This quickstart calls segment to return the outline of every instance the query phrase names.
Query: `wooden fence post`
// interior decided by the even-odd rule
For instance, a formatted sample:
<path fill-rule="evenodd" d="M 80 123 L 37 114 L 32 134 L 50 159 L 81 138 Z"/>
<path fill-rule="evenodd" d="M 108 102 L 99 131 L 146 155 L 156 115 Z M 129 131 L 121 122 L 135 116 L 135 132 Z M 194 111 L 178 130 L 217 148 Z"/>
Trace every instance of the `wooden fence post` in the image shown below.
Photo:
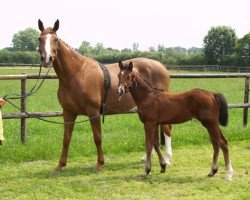
<path fill-rule="evenodd" d="M 26 137 L 26 116 L 25 116 L 27 111 L 26 108 L 26 84 L 27 76 L 21 79 L 21 142 L 24 143 L 25 143 Z"/>
<path fill-rule="evenodd" d="M 245 85 L 244 100 L 244 104 L 248 104 L 249 102 L 249 82 L 250 76 L 247 76 L 245 79 Z M 248 122 L 248 107 L 244 107 L 243 114 L 243 126 L 246 126 Z"/>

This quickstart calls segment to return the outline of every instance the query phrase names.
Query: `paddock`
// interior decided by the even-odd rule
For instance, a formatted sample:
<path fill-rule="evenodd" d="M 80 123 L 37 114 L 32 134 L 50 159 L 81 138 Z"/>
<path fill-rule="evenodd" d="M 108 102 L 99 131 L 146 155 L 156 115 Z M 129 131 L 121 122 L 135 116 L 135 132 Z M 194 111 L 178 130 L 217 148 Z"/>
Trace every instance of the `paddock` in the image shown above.
<path fill-rule="evenodd" d="M 107 159 L 104 171 L 99 174 L 93 172 L 96 155 L 96 150 L 93 143 L 93 137 L 88 123 L 83 123 L 76 124 L 69 153 L 69 166 L 60 173 L 52 172 L 54 166 L 57 162 L 61 147 L 62 133 L 62 125 L 46 123 L 32 118 L 26 118 L 27 128 L 26 142 L 21 144 L 19 135 L 20 129 L 20 118 L 10 119 L 4 119 L 5 140 L 0 148 L 1 185 L 0 189 L 2 198 L 17 198 L 17 190 L 19 199 L 37 198 L 42 199 L 65 197 L 63 198 L 101 199 L 164 199 L 168 197 L 175 199 L 181 198 L 186 199 L 249 199 L 249 153 L 250 125 L 242 126 L 242 116 L 243 107 L 229 109 L 229 125 L 222 129 L 229 141 L 233 167 L 235 167 L 235 174 L 232 182 L 225 185 L 223 164 L 219 163 L 221 169 L 216 177 L 208 178 L 207 173 L 204 169 L 210 167 L 211 163 L 204 154 L 212 154 L 212 149 L 205 130 L 194 120 L 181 125 L 173 126 L 173 162 L 164 175 L 159 173 L 157 158 L 154 156 L 152 175 L 143 180 L 139 176 L 142 166 L 140 160 L 144 153 L 144 135 L 142 126 L 136 114 L 126 114 L 107 116 L 103 125 L 104 152 Z M 224 93 L 228 99 L 230 104 L 244 104 L 244 97 L 245 77 L 239 78 L 173 78 L 171 90 L 175 92 L 183 91 L 195 87 L 204 87 L 212 85 L 209 89 Z M 57 83 L 56 77 L 45 81 L 39 92 L 26 99 L 26 111 L 33 113 L 40 111 L 48 113 L 54 110 L 61 111 L 56 97 Z M 20 79 L 1 81 L 2 87 L 1 96 L 15 92 L 21 93 Z M 10 105 L 6 104 L 3 108 L 3 114 L 21 113 Z M 26 79 L 26 89 L 28 93 L 35 82 L 35 79 Z M 62 117 L 44 117 L 47 119 L 60 122 Z M 15 100 L 15 104 L 20 107 L 20 100 Z M 79 116 L 77 120 L 84 118 Z M 192 138 L 189 137 L 192 131 Z M 18 69 L 16 73 L 21 73 Z"/>

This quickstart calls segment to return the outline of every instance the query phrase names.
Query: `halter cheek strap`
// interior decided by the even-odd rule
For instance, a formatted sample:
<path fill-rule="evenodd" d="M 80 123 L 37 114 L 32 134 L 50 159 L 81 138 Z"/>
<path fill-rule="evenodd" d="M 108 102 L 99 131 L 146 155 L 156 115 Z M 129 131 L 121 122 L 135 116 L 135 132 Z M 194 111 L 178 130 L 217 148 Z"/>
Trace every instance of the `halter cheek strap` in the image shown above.
<path fill-rule="evenodd" d="M 128 84 L 124 82 L 120 81 L 119 84 L 121 84 L 121 83 L 125 85 L 125 91 L 126 93 L 129 92 L 129 88 L 132 87 L 134 80 L 136 84 L 136 88 L 137 87 L 136 76 L 137 75 L 135 75 L 129 84 Z"/>

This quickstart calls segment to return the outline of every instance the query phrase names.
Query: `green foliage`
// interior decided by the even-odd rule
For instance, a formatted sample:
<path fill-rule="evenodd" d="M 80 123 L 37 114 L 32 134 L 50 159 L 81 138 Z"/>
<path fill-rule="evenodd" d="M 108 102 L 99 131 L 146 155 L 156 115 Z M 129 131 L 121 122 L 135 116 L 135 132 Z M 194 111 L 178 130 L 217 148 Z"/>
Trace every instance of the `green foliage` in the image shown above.
<path fill-rule="evenodd" d="M 38 53 L 34 51 L 16 51 L 0 50 L 0 63 L 13 63 L 36 64 L 40 62 L 40 57 L 39 53 Z"/>
<path fill-rule="evenodd" d="M 28 28 L 24 30 L 14 34 L 12 39 L 13 47 L 14 51 L 36 51 L 38 48 L 38 39 L 39 35 L 40 35 L 38 31 L 32 28 Z"/>
<path fill-rule="evenodd" d="M 250 33 L 245 35 L 244 37 L 238 40 L 237 39 L 235 31 L 231 27 L 225 26 L 218 26 L 216 27 L 212 27 L 204 38 L 204 49 L 195 47 L 192 47 L 188 49 L 181 47 L 166 47 L 162 44 L 158 44 L 157 48 L 153 47 L 149 47 L 148 50 L 143 51 L 139 50 L 139 43 L 133 42 L 131 48 L 125 48 L 121 50 L 110 48 L 106 48 L 102 43 L 98 43 L 94 46 L 84 40 L 77 50 L 80 53 L 86 56 L 93 58 L 102 63 L 112 63 L 137 57 L 145 57 L 157 60 L 166 65 L 202 65 L 209 64 L 233 66 L 250 66 Z M 24 30 L 14 34 L 12 39 L 13 47 L 7 47 L 1 50 L 0 51 L 0 63 L 14 63 L 31 64 L 40 62 L 39 55 L 36 51 L 38 46 L 38 42 L 39 32 L 32 28 L 28 28 Z"/>
<path fill-rule="evenodd" d="M 237 39 L 235 31 L 231 27 L 223 26 L 216 26 L 218 27 L 213 27 L 209 30 L 207 35 L 204 38 L 204 53 L 207 64 L 222 64 L 222 65 L 227 62 L 227 57 L 235 53 L 235 51 L 236 43 Z"/>
<path fill-rule="evenodd" d="M 236 63 L 240 65 L 249 66 L 250 64 L 250 33 L 247 34 L 242 38 L 237 41 L 236 54 L 237 52 L 237 59 L 238 63 Z"/>

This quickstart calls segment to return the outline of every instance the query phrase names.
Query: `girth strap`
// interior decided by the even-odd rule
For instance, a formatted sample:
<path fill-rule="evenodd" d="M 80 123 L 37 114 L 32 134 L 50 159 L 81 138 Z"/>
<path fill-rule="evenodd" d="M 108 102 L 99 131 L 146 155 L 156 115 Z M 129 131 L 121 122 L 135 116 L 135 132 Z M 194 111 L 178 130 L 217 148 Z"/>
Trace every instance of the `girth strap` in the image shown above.
<path fill-rule="evenodd" d="M 110 74 L 108 70 L 104 64 L 100 63 L 99 64 L 99 65 L 103 72 L 104 78 L 104 87 L 105 91 L 104 96 L 101 107 L 100 112 L 102 115 L 103 116 L 102 121 L 104 124 L 104 119 L 106 108 L 106 104 L 105 106 L 107 96 L 108 94 L 108 92 L 111 86 L 111 81 Z"/>

